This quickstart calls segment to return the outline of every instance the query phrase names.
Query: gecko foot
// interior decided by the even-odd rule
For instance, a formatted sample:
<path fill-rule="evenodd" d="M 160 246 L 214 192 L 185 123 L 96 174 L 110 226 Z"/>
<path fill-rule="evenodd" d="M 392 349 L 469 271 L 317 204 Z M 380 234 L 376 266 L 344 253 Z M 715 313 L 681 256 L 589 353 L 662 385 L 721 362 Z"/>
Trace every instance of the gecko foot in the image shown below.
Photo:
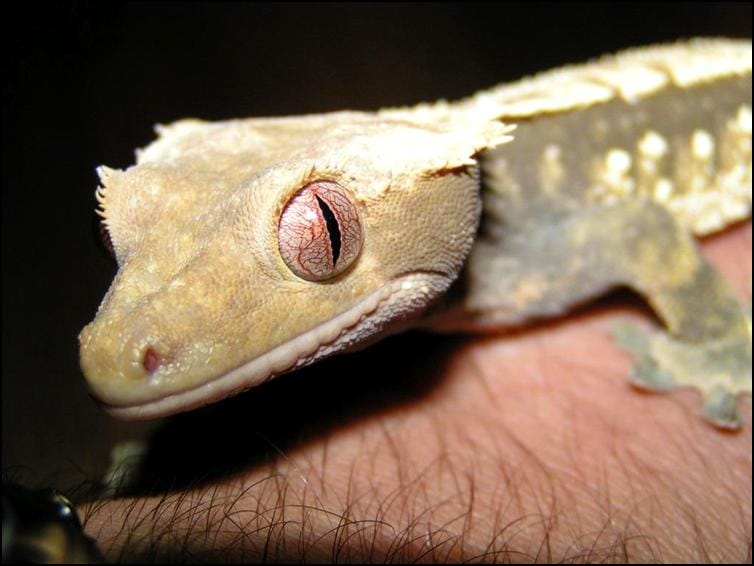
<path fill-rule="evenodd" d="M 666 391 L 681 387 L 693 387 L 702 393 L 702 415 L 715 426 L 725 429 L 738 429 L 742 423 L 737 407 L 737 395 L 752 393 L 752 368 L 751 315 L 749 310 L 748 319 L 748 331 L 736 332 L 718 339 L 694 343 L 681 341 L 661 332 L 651 334 L 629 323 L 620 323 L 613 331 L 613 336 L 618 345 L 632 354 L 635 362 L 629 377 L 634 384 L 641 388 L 654 391 Z"/>

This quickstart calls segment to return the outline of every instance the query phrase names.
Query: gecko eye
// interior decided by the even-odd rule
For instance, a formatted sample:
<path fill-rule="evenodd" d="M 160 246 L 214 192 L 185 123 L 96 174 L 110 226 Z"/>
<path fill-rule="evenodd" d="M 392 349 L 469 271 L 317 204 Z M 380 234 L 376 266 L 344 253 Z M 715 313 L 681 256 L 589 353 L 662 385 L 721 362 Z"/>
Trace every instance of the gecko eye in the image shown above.
<path fill-rule="evenodd" d="M 290 270 L 299 277 L 311 281 L 321 281 L 334 277 L 343 271 L 354 261 L 361 249 L 363 237 L 361 220 L 358 207 L 348 192 L 336 182 L 323 180 L 311 183 L 303 187 L 288 201 L 281 215 L 278 227 L 278 240 L 281 256 Z"/>

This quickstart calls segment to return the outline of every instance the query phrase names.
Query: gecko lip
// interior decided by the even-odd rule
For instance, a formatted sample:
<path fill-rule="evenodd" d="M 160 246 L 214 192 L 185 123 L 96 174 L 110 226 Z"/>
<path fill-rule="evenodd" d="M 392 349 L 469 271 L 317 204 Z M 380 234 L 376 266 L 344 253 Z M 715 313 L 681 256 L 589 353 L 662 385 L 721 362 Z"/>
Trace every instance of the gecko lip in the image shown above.
<path fill-rule="evenodd" d="M 208 382 L 143 403 L 120 405 L 100 402 L 105 410 L 117 418 L 127 420 L 144 420 L 167 416 L 203 406 L 244 391 L 297 367 L 302 367 L 316 360 L 327 356 L 329 352 L 319 351 L 333 343 L 347 331 L 357 327 L 371 314 L 400 293 L 415 286 L 412 281 L 418 278 L 435 277 L 447 281 L 448 275 L 424 271 L 419 273 L 412 273 L 396 277 L 346 311 L 279 345 L 252 360 L 234 368 Z M 364 334 L 364 340 L 370 334 Z"/>

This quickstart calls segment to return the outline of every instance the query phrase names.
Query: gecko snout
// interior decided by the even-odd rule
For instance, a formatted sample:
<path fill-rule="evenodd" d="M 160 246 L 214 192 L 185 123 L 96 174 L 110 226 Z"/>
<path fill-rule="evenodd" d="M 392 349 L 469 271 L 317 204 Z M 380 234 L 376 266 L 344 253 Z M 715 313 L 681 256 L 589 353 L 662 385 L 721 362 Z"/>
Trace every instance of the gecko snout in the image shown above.
<path fill-rule="evenodd" d="M 119 326 L 105 318 L 85 326 L 79 337 L 80 347 L 80 364 L 88 385 L 90 393 L 97 399 L 109 405 L 119 405 L 137 400 L 134 396 L 150 395 L 149 391 L 160 387 L 160 382 L 164 380 L 164 372 L 170 367 L 171 353 L 170 347 L 147 332 L 132 332 L 130 338 L 112 330 Z"/>

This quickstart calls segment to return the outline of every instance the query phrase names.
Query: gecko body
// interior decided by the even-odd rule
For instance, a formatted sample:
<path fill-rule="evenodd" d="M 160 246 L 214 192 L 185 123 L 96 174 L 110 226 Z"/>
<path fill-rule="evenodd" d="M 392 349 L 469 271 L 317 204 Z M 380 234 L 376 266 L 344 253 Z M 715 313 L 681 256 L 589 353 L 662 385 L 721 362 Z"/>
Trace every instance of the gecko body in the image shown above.
<path fill-rule="evenodd" d="M 695 40 L 632 50 L 583 65 L 570 66 L 479 93 L 463 100 L 376 111 L 208 122 L 187 119 L 159 129 L 160 138 L 139 152 L 136 165 L 122 172 L 101 167 L 100 208 L 120 269 L 95 318 L 81 333 L 81 363 L 91 391 L 115 417 L 145 419 L 187 410 L 240 392 L 280 374 L 415 325 L 437 330 L 491 331 L 562 313 L 617 286 L 631 286 L 645 297 L 667 330 L 648 335 L 625 325 L 615 336 L 637 359 L 631 379 L 650 390 L 689 386 L 702 391 L 704 416 L 719 427 L 738 427 L 736 396 L 751 393 L 751 318 L 722 277 L 701 257 L 693 237 L 712 233 L 751 215 L 751 41 Z"/>

